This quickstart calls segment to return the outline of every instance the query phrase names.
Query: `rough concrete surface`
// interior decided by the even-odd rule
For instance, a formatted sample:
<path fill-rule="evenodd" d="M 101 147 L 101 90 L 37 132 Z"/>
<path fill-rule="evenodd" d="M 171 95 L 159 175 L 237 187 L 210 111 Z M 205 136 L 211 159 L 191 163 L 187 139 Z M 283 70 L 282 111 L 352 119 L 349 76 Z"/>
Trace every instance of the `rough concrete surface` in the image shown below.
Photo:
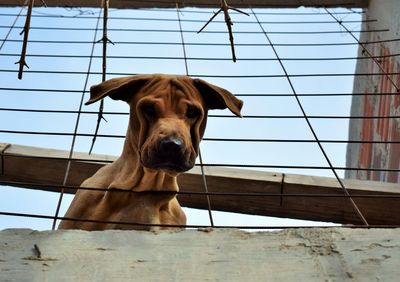
<path fill-rule="evenodd" d="M 100 231 L 96 232 L 74 231 L 47 231 L 41 232 L 23 229 L 13 229 L 0 231 L 0 281 L 7 281 L 399 281 L 400 271 L 400 229 L 358 229 L 331 228 L 327 229 L 289 229 L 284 231 L 252 233 L 236 230 L 190 230 L 175 232 L 166 231 L 155 233 L 140 231 Z"/>

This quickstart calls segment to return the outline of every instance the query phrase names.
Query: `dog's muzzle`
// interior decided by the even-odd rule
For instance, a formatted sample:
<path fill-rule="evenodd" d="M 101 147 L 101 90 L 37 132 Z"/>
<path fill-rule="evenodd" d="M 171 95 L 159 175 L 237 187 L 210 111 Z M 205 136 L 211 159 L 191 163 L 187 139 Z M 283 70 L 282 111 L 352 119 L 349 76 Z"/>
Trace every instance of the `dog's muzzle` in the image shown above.
<path fill-rule="evenodd" d="M 154 169 L 169 170 L 177 172 L 183 172 L 188 170 L 192 168 L 193 166 L 188 159 L 185 148 L 184 142 L 180 138 L 174 137 L 168 137 L 160 140 L 156 144 L 149 152 L 142 157 L 142 162 L 145 167 L 153 168 Z"/>

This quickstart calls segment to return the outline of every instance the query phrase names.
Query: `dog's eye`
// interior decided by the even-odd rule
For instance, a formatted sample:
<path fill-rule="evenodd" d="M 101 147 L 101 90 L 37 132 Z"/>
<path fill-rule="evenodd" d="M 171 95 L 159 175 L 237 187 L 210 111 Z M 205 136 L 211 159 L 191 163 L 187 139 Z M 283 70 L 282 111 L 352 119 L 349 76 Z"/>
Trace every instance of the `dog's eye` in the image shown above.
<path fill-rule="evenodd" d="M 186 117 L 191 119 L 196 118 L 200 115 L 200 111 L 197 107 L 193 106 L 189 106 L 187 109 L 186 113 Z"/>
<path fill-rule="evenodd" d="M 141 106 L 141 109 L 143 113 L 149 117 L 156 117 L 157 115 L 157 114 L 154 104 L 145 104 Z"/>

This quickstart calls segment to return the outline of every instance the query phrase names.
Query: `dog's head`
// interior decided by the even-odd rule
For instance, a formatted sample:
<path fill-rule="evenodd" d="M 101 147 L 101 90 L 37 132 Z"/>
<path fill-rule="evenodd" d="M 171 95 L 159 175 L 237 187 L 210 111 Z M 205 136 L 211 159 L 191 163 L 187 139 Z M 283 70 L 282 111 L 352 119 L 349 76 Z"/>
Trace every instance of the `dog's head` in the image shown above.
<path fill-rule="evenodd" d="M 189 170 L 194 166 L 199 150 L 199 143 L 203 136 L 207 119 L 207 113 L 209 109 L 228 109 L 237 116 L 241 116 L 240 112 L 243 102 L 226 90 L 199 79 L 192 79 L 186 76 L 164 75 L 139 75 L 135 76 L 111 79 L 90 88 L 91 98 L 85 105 L 91 104 L 107 96 L 113 99 L 126 101 L 130 106 L 130 127 L 127 135 L 138 153 L 143 166 L 153 169 L 166 171 L 170 173 L 177 173 Z"/>

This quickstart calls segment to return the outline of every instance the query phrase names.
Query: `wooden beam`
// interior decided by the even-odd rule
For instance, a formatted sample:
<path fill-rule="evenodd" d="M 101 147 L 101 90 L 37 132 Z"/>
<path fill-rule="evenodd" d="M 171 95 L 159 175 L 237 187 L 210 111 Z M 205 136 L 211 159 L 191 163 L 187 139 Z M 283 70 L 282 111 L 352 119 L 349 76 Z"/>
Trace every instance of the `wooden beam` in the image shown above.
<path fill-rule="evenodd" d="M 271 216 L 352 224 L 361 224 L 348 198 L 340 197 L 325 197 L 321 195 L 344 195 L 335 178 L 331 178 L 266 172 L 224 168 L 205 167 L 209 192 L 216 193 L 247 193 L 239 197 L 235 195 L 210 195 L 211 205 L 213 210 L 243 213 L 257 215 Z M 0 143 L 1 160 L 0 167 L 1 171 L 0 180 L 11 185 L 19 186 L 50 191 L 60 191 L 52 186 L 62 184 L 67 163 L 68 151 L 30 147 Z M 400 198 L 365 198 L 355 197 L 354 200 L 370 224 L 385 225 L 400 224 Z M 91 175 L 107 162 L 111 162 L 115 157 L 104 155 L 89 155 L 82 153 L 75 153 L 71 165 L 70 176 L 66 185 L 78 186 L 83 180 Z M 400 193 L 400 185 L 396 184 L 355 180 L 344 180 L 344 183 L 351 195 L 376 195 L 393 196 Z M 195 168 L 180 176 L 178 180 L 181 191 L 204 192 L 202 177 L 199 168 Z M 183 206 L 192 208 L 207 209 L 207 201 L 204 195 L 186 195 L 179 195 L 179 201 Z M 25 182 L 25 184 L 9 183 L 14 181 Z M 272 195 L 257 195 L 257 193 L 267 193 Z M 317 195 L 310 198 L 310 194 Z M 48 185 L 47 187 L 36 185 Z M 255 195 L 247 195 L 254 192 Z"/>
<path fill-rule="evenodd" d="M 302 6 L 309 7 L 351 7 L 353 8 L 358 7 L 360 8 L 367 7 L 369 0 L 304 0 L 300 1 L 296 0 L 250 0 L 246 1 L 238 0 L 228 0 L 229 5 L 239 8 L 253 7 L 256 8 L 293 8 Z M 131 0 L 114 0 L 110 2 L 110 8 L 176 8 L 176 1 L 158 0 L 137 1 Z M 102 1 L 96 0 L 45 0 L 48 7 L 62 7 L 66 6 L 71 7 L 100 7 Z M 208 7 L 219 8 L 219 1 L 213 0 L 197 0 L 185 1 L 181 0 L 177 1 L 181 7 Z M 0 0 L 0 6 L 24 6 L 25 0 Z M 40 6 L 42 5 L 42 1 L 35 1 L 35 5 Z"/>

